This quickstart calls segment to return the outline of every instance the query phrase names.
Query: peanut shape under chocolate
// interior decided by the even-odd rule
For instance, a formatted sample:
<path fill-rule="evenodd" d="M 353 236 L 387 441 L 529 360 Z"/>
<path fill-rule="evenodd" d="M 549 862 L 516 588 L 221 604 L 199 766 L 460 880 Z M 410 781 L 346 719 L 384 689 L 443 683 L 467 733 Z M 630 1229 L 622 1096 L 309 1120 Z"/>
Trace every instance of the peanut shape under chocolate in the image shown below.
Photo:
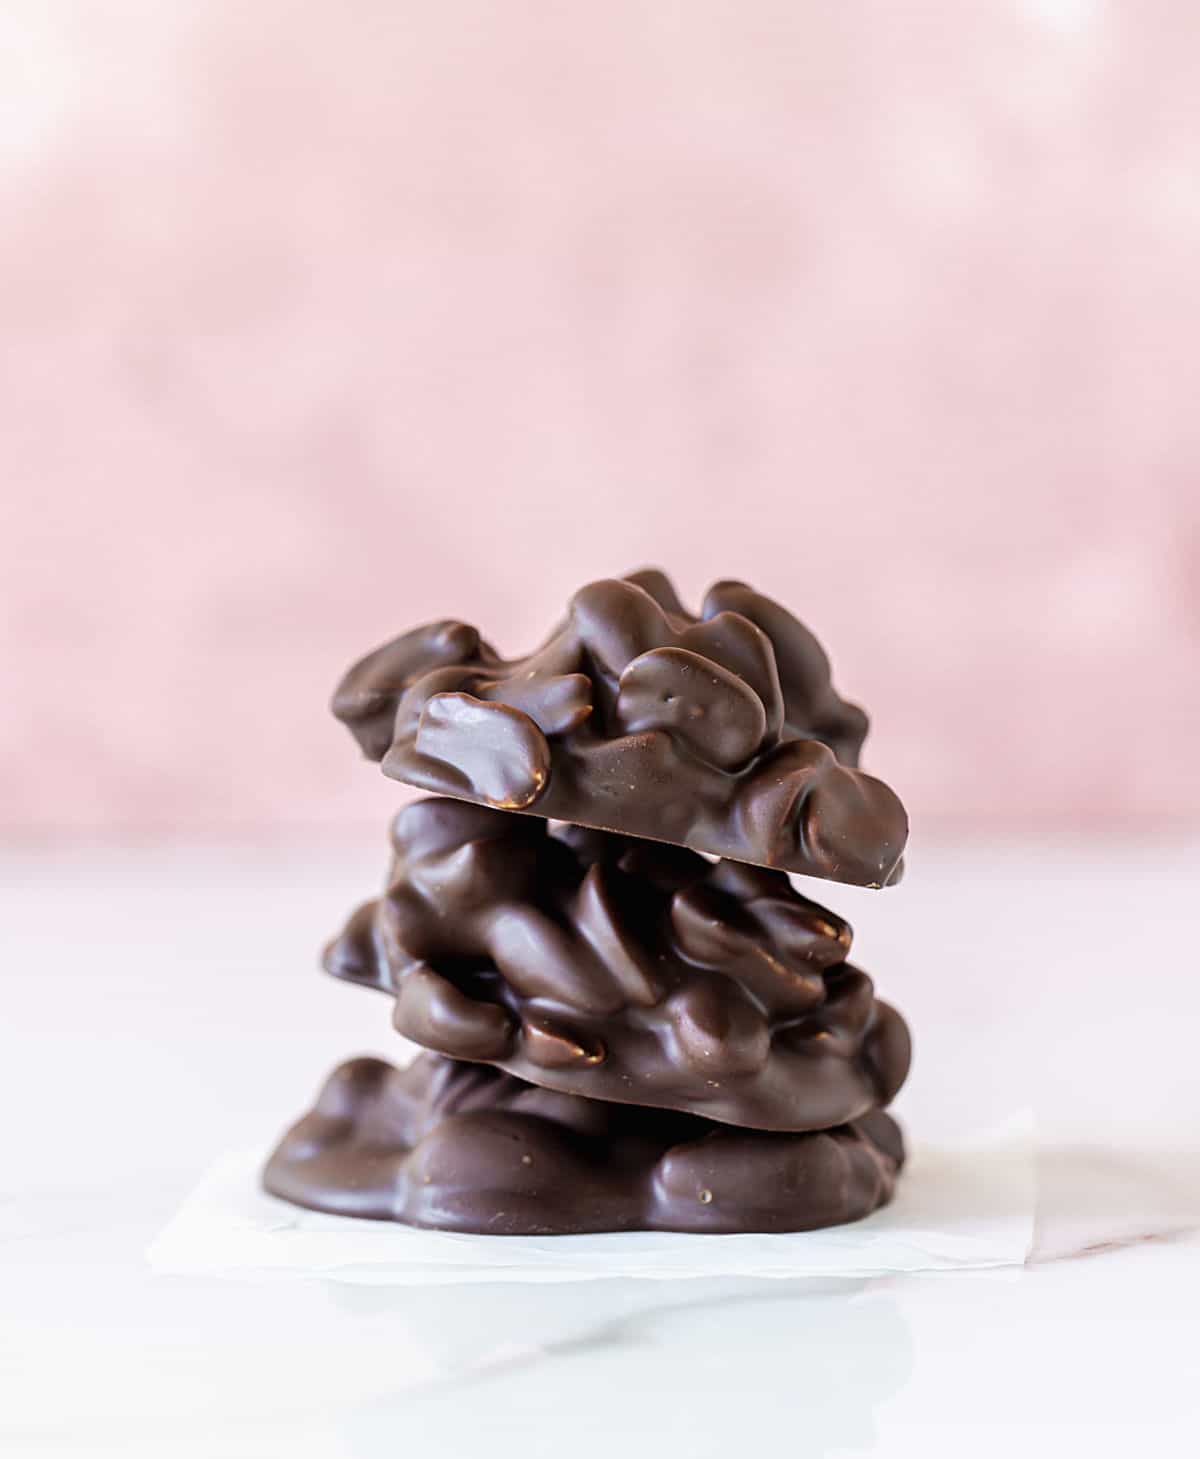
<path fill-rule="evenodd" d="M 649 570 L 588 585 L 573 596 L 566 620 L 540 649 L 525 658 L 503 660 L 470 625 L 447 620 L 419 627 L 373 652 L 348 671 L 334 696 L 333 710 L 387 775 L 418 787 L 493 807 L 686 846 L 709 854 L 858 885 L 881 886 L 897 878 L 908 828 L 904 808 L 888 786 L 856 768 L 867 717 L 833 691 L 827 657 L 811 633 L 783 608 L 739 582 L 718 582 L 708 591 L 699 618 L 685 610 L 664 574 Z"/>
<path fill-rule="evenodd" d="M 266 1190 L 295 1204 L 340 1214 L 450 1230 L 501 1235 L 556 1235 L 643 1229 L 707 1233 L 800 1231 L 857 1220 L 889 1201 L 904 1156 L 900 1131 L 887 1115 L 876 1112 L 859 1121 L 815 1134 L 772 1134 L 738 1130 L 674 1112 L 608 1104 L 534 1087 L 491 1068 L 424 1055 L 404 1071 L 369 1057 L 345 1063 L 329 1077 L 314 1107 L 284 1136 L 263 1173 Z"/>
<path fill-rule="evenodd" d="M 405 807 L 393 823 L 393 863 L 384 897 L 361 907 L 326 953 L 325 968 L 336 976 L 393 993 L 395 1027 L 418 1044 L 454 1059 L 492 1062 L 529 1083 L 606 1101 L 683 1110 L 716 1121 L 763 1130 L 810 1131 L 844 1124 L 890 1102 L 908 1074 L 909 1035 L 900 1014 L 874 997 L 871 979 L 846 962 L 852 935 L 846 922 L 795 892 L 782 872 L 726 861 L 715 864 L 685 849 L 512 815 L 451 799 L 433 798 Z"/>

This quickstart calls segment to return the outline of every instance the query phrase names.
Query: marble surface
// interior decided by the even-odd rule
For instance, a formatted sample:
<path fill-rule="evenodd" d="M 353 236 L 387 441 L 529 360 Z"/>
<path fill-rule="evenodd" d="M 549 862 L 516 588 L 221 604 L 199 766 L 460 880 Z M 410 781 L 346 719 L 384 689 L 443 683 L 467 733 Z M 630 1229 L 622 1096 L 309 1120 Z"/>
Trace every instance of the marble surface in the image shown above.
<path fill-rule="evenodd" d="M 350 903 L 379 881 L 378 846 L 8 854 L 1 869 L 5 1017 L 0 1023 L 0 1067 L 8 1105 L 0 1193 L 0 1448 L 15 1454 L 364 1458 L 423 1450 L 440 1455 L 722 1454 L 748 1443 L 784 1445 L 789 1454 L 979 1455 L 1050 1452 L 1194 1454 L 1199 1446 L 1200 1066 L 1194 1055 L 1200 996 L 1195 978 L 1197 843 L 1088 844 L 1048 841 L 917 849 L 905 885 L 883 894 L 823 889 L 856 926 L 858 958 L 915 1026 L 918 1058 L 897 1112 L 933 1140 L 1027 1102 L 1038 1121 L 1038 1209 L 1034 1256 L 1023 1271 L 874 1280 L 628 1282 L 388 1291 L 313 1280 L 263 1284 L 154 1276 L 143 1263 L 146 1245 L 213 1157 L 232 1145 L 267 1141 L 306 1101 L 328 1067 L 351 1052 L 397 1053 L 384 1001 L 314 974 L 314 950 Z"/>

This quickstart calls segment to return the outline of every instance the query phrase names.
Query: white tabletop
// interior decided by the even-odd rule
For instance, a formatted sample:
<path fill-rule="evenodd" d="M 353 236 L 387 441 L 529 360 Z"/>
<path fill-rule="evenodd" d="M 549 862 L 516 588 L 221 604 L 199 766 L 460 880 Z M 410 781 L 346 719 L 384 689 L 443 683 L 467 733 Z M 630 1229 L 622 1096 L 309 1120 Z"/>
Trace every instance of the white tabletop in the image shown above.
<path fill-rule="evenodd" d="M 0 1061 L 8 1107 L 0 1194 L 0 1450 L 17 1454 L 256 1456 L 508 1455 L 722 1454 L 757 1443 L 790 1454 L 974 1455 L 1044 1453 L 1195 1455 L 1200 1440 L 1200 1094 L 1199 845 L 1047 841 L 917 849 L 902 887 L 881 894 L 807 885 L 856 924 L 856 957 L 912 1022 L 918 1056 L 897 1110 L 910 1129 L 940 1139 L 1031 1103 L 1039 1125 L 1039 1211 L 1034 1261 L 1022 1272 L 833 1283 L 595 1283 L 542 1288 L 362 1289 L 319 1280 L 267 1285 L 152 1276 L 143 1249 L 213 1158 L 230 1147 L 269 1142 L 303 1107 L 331 1066 L 356 1051 L 398 1055 L 385 1000 L 315 973 L 315 949 L 381 877 L 379 846 L 9 854 L 3 865 L 3 991 Z"/>

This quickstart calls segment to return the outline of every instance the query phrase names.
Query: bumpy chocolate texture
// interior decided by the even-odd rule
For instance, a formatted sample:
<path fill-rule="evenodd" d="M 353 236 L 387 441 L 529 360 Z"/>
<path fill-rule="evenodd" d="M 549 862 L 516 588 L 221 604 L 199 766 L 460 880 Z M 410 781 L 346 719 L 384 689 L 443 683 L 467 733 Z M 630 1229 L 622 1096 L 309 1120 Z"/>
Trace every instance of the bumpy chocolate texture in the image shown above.
<path fill-rule="evenodd" d="M 400 1221 L 419 1226 L 502 1235 L 549 1235 L 641 1229 L 694 1232 L 799 1231 L 856 1220 L 889 1201 L 904 1153 L 899 1129 L 879 1111 L 860 1121 L 816 1134 L 771 1134 L 737 1130 L 673 1112 L 608 1104 L 533 1087 L 487 1066 L 466 1065 L 426 1054 L 402 1072 L 377 1059 L 356 1059 L 334 1071 L 313 1109 L 286 1134 L 263 1172 L 266 1189 L 290 1202 L 343 1215 Z"/>
<path fill-rule="evenodd" d="M 732 862 L 715 863 L 682 848 L 518 817 L 452 799 L 432 798 L 404 808 L 393 826 L 394 859 L 385 896 L 360 908 L 326 954 L 325 968 L 336 976 L 394 993 L 396 1029 L 422 1046 L 457 1059 L 493 1062 L 530 1083 L 604 1100 L 685 1110 L 732 1125 L 800 1132 L 842 1124 L 890 1102 L 907 1074 L 911 1052 L 907 1028 L 897 1012 L 874 998 L 871 979 L 845 962 L 852 936 L 847 923 L 795 892 L 783 873 Z"/>
<path fill-rule="evenodd" d="M 880 886 L 896 879 L 907 834 L 906 811 L 887 785 L 855 768 L 867 725 L 865 714 L 833 692 L 827 658 L 814 637 L 783 608 L 738 582 L 719 582 L 708 591 L 699 618 L 684 609 L 664 574 L 651 570 L 593 583 L 574 594 L 566 620 L 542 647 L 526 658 L 505 661 L 464 622 L 442 621 L 417 628 L 368 655 L 348 672 L 334 695 L 333 710 L 387 775 L 422 788 L 503 809 L 680 844 L 715 855 L 859 885 Z"/>

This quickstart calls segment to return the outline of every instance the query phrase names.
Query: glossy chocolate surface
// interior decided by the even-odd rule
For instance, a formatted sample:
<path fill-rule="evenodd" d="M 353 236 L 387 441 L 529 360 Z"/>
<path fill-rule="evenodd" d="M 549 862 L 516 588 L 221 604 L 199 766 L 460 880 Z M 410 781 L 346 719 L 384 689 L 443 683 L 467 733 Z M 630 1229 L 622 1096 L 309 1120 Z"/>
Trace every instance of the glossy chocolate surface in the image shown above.
<path fill-rule="evenodd" d="M 647 571 L 587 585 L 573 596 L 566 619 L 541 648 L 523 659 L 503 660 L 470 625 L 448 620 L 419 627 L 368 655 L 347 673 L 334 696 L 333 710 L 389 776 L 429 790 L 502 809 L 688 846 L 713 855 L 859 885 L 881 886 L 897 878 L 907 834 L 907 814 L 889 786 L 855 768 L 868 721 L 860 709 L 841 700 L 832 687 L 828 659 L 812 634 L 780 606 L 738 582 L 718 582 L 708 592 L 699 617 L 685 610 L 662 572 Z"/>
<path fill-rule="evenodd" d="M 266 1190 L 295 1204 L 340 1214 L 456 1231 L 506 1235 L 556 1235 L 643 1229 L 708 1233 L 800 1231 L 857 1220 L 890 1200 L 904 1152 L 899 1128 L 879 1111 L 853 1124 L 814 1134 L 770 1134 L 736 1130 L 683 1114 L 606 1103 L 536 1088 L 487 1066 L 464 1064 L 425 1054 L 404 1071 L 368 1057 L 341 1065 L 327 1081 L 313 1109 L 284 1136 L 263 1173 Z"/>
<path fill-rule="evenodd" d="M 385 896 L 359 910 L 325 955 L 328 972 L 395 994 L 394 1026 L 409 1039 L 450 1058 L 492 1062 L 529 1083 L 607 1101 L 678 1109 L 737 1126 L 786 1131 L 823 1129 L 855 1119 L 891 1101 L 909 1071 L 910 1039 L 901 1015 L 874 997 L 870 978 L 846 962 L 852 934 L 845 921 L 795 892 L 783 873 L 733 862 L 715 863 L 684 849 L 511 815 L 452 799 L 434 798 L 405 807 L 393 826 L 394 859 Z"/>

